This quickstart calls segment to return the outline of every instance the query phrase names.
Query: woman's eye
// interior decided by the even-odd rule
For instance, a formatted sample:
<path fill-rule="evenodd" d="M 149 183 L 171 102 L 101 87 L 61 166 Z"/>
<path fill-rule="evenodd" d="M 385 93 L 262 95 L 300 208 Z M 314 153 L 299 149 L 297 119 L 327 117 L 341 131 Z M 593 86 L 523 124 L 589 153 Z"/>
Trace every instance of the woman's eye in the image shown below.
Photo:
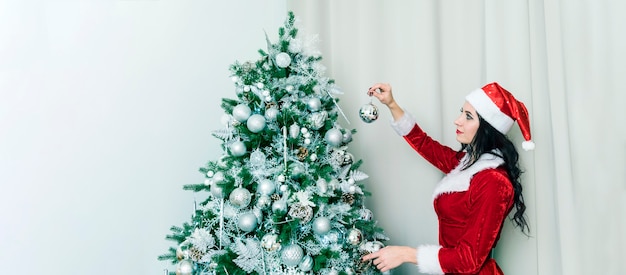
<path fill-rule="evenodd" d="M 472 120 L 473 118 L 470 114 L 466 114 L 466 119 L 468 120 Z"/>

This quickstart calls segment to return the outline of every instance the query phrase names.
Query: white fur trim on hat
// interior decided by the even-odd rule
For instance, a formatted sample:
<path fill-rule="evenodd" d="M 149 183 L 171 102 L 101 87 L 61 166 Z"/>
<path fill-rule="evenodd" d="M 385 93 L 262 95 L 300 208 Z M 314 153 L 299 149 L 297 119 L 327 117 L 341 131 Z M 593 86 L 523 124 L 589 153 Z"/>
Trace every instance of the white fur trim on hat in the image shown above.
<path fill-rule="evenodd" d="M 515 121 L 510 117 L 501 111 L 498 107 L 485 93 L 482 89 L 477 89 L 467 95 L 465 99 L 472 105 L 481 116 L 485 120 L 501 133 L 505 134 L 509 131 Z"/>
<path fill-rule="evenodd" d="M 438 245 L 421 245 L 417 247 L 417 252 L 416 259 L 419 272 L 427 274 L 444 274 L 439 261 L 438 255 L 439 251 L 442 247 Z"/>

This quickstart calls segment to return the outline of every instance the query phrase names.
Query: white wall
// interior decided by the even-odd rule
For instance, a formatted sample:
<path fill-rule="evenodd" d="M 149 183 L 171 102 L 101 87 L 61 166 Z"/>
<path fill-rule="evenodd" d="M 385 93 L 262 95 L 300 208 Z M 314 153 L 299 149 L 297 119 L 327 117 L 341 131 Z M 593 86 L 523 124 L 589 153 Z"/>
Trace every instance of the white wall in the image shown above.
<path fill-rule="evenodd" d="M 220 98 L 235 96 L 227 67 L 236 60 L 249 60 L 258 58 L 257 50 L 265 46 L 264 29 L 272 39 L 285 18 L 286 10 L 284 1 L 140 1 L 16 1 L 0 0 L 0 209 L 0 270 L 5 274 L 160 274 L 170 265 L 156 260 L 172 243 L 164 239 L 170 227 L 188 220 L 193 208 L 194 193 L 182 190 L 183 185 L 203 181 L 198 168 L 219 155 L 219 142 L 209 134 L 220 127 Z"/>

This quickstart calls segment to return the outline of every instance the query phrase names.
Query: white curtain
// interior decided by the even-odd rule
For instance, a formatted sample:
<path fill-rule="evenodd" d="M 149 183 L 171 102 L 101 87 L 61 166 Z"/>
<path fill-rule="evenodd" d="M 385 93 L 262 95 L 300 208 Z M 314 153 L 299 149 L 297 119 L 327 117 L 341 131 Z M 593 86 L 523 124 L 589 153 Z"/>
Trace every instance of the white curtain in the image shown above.
<path fill-rule="evenodd" d="M 364 92 L 374 82 L 390 82 L 400 105 L 413 114 L 430 135 L 446 144 L 458 148 L 452 123 L 467 92 L 495 80 L 527 104 L 531 117 L 531 131 L 537 149 L 526 153 L 519 146 L 528 219 L 531 230 L 529 238 L 507 221 L 495 255 L 505 274 L 623 274 L 625 269 L 626 241 L 626 81 L 623 76 L 626 71 L 626 36 L 623 29 L 626 24 L 626 2 L 617 0 L 586 1 L 582 0 L 512 0 L 508 1 L 486 0 L 370 1 L 360 0 L 312 1 L 288 1 L 288 7 L 299 18 L 300 30 L 307 35 L 317 34 L 327 73 L 344 91 L 339 103 L 348 115 L 347 127 L 359 130 L 350 148 L 365 162 L 362 169 L 370 175 L 367 188 L 373 193 L 368 203 L 391 238 L 389 244 L 412 245 L 436 242 L 437 226 L 431 203 L 432 188 L 441 175 L 418 156 L 389 127 L 390 114 L 383 108 L 380 120 L 370 124 L 361 123 L 357 115 L 358 108 L 370 100 Z M 403 265 L 393 274 L 419 274 L 414 266 Z M 519 145 L 523 139 L 515 126 L 509 135 Z"/>

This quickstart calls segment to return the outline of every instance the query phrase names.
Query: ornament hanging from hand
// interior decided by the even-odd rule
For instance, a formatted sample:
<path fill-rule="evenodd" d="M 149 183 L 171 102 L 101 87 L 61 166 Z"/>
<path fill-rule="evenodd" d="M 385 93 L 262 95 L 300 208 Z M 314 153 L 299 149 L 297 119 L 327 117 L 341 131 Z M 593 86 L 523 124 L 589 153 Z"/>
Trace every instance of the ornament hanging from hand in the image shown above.
<path fill-rule="evenodd" d="M 370 98 L 370 102 L 362 106 L 359 110 L 359 115 L 362 121 L 369 123 L 373 122 L 378 119 L 379 113 L 378 114 L 378 109 L 372 102 Z"/>

